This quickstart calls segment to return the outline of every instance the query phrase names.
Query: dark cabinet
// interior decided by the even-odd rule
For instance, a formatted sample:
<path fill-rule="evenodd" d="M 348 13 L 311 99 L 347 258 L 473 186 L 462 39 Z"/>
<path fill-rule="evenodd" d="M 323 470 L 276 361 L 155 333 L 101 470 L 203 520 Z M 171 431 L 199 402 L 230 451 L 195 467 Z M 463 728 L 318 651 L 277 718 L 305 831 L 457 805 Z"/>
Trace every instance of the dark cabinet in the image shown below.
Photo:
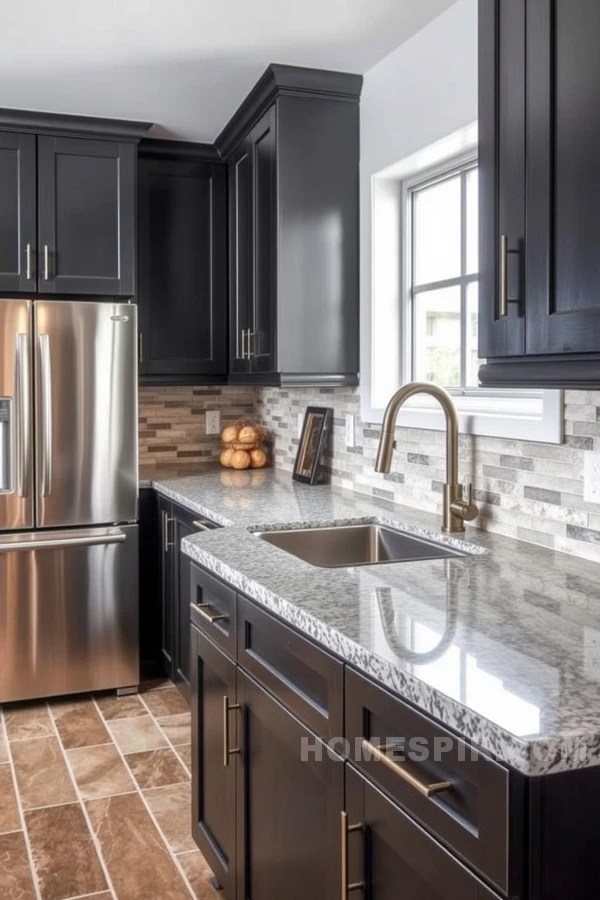
<path fill-rule="evenodd" d="M 360 76 L 271 65 L 215 143 L 229 164 L 230 204 L 230 381 L 264 384 L 319 385 L 356 384 L 358 368 L 358 240 L 359 100 L 362 80 Z"/>
<path fill-rule="evenodd" d="M 230 708 L 236 704 L 237 690 L 236 665 L 195 627 L 191 631 L 192 653 L 192 676 L 191 697 L 192 719 L 192 761 L 193 779 L 192 802 L 192 834 L 228 899 L 235 900 L 237 871 L 236 842 L 236 804 L 237 754 L 231 755 L 227 751 L 237 748 L 238 719 L 237 710 Z"/>
<path fill-rule="evenodd" d="M 596 163 L 600 147 L 600 128 L 597 115 L 597 94 L 600 87 L 600 66 L 595 37 L 600 29 L 600 8 L 594 0 L 560 3 L 550 0 L 479 0 L 480 71 L 479 78 L 481 292 L 480 297 L 480 356 L 488 358 L 479 375 L 484 385 L 587 386 L 600 383 L 600 269 L 597 260 L 600 177 Z"/>
<path fill-rule="evenodd" d="M 91 296 L 134 296 L 136 289 L 136 223 L 137 143 L 150 124 L 8 110 L 0 112 L 0 292 L 12 292 Z"/>
<path fill-rule="evenodd" d="M 158 522 L 157 498 L 153 489 L 143 487 L 139 494 L 139 538 L 140 556 L 139 560 L 140 634 L 140 666 L 142 679 L 157 677 L 161 672 L 162 619 L 161 602 L 161 549 Z"/>
<path fill-rule="evenodd" d="M 364 884 L 364 895 L 376 900 L 396 900 L 400 885 L 402 895 L 411 900 L 492 900 L 496 896 L 386 796 L 351 768 L 346 766 L 346 791 L 347 829 L 344 839 L 347 843 L 349 863 L 348 876 L 350 884 Z"/>
<path fill-rule="evenodd" d="M 45 293 L 129 296 L 135 294 L 135 220 L 136 148 L 132 143 L 43 136 L 38 138 L 38 290 Z"/>
<path fill-rule="evenodd" d="M 36 290 L 37 245 L 36 240 L 36 140 L 34 135 L 0 132 L 0 292 L 30 292 Z"/>
<path fill-rule="evenodd" d="M 142 383 L 185 384 L 225 380 L 227 371 L 227 169 L 224 163 L 197 158 L 192 158 L 193 144 L 183 153 L 169 152 L 170 143 L 145 141 L 142 147 L 139 168 L 139 268 L 140 374 Z"/>
<path fill-rule="evenodd" d="M 275 111 L 273 107 L 265 114 L 244 139 L 234 155 L 230 168 L 232 184 L 231 223 L 232 257 L 232 325 L 230 337 L 230 348 L 232 372 L 275 373 L 275 324 L 276 306 L 275 261 L 276 239 L 276 159 Z"/>
<path fill-rule="evenodd" d="M 184 538 L 206 527 L 194 514 L 163 497 L 159 497 L 157 504 L 161 547 L 160 562 L 161 612 L 161 655 L 164 674 L 173 681 L 185 696 L 189 696 L 190 674 L 190 608 L 191 586 L 190 573 L 191 559 L 181 551 L 181 543 Z"/>
<path fill-rule="evenodd" d="M 344 796 L 344 763 L 280 704 L 243 672 L 238 670 L 239 735 L 238 794 L 238 900 L 271 900 L 275 897 L 299 900 L 312 896 L 325 900 L 339 900 L 341 887 L 341 869 L 339 835 Z"/>

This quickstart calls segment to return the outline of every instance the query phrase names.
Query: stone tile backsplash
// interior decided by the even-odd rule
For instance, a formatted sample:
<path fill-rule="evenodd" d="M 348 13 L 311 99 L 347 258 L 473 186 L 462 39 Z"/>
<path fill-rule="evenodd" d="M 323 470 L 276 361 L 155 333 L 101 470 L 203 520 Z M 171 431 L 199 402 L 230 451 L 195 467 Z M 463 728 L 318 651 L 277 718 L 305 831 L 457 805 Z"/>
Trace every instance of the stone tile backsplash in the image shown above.
<path fill-rule="evenodd" d="M 207 410 L 220 410 L 222 426 L 240 417 L 255 415 L 256 389 L 233 386 L 211 387 L 141 387 L 139 393 L 139 441 L 140 465 L 164 462 L 186 462 L 205 461 L 219 456 L 221 448 L 219 435 L 206 435 L 205 414 Z"/>
<path fill-rule="evenodd" d="M 472 482 L 481 513 L 475 524 L 481 528 L 600 562 L 600 505 L 585 503 L 583 497 L 583 459 L 585 450 L 600 450 L 600 392 L 567 391 L 565 397 L 565 443 L 558 445 L 468 436 L 460 436 L 460 477 L 463 483 Z M 441 515 L 441 491 L 445 476 L 445 438 L 442 432 L 399 428 L 392 472 L 388 475 L 375 474 L 374 465 L 379 436 L 379 427 L 360 422 L 360 391 L 348 389 L 257 389 L 257 416 L 271 434 L 275 465 L 291 471 L 298 446 L 297 429 L 298 415 L 309 405 L 331 406 L 335 412 L 331 448 L 326 458 L 326 466 L 331 483 L 384 499 L 415 506 Z M 355 416 L 355 447 L 349 450 L 345 445 L 345 414 Z"/>

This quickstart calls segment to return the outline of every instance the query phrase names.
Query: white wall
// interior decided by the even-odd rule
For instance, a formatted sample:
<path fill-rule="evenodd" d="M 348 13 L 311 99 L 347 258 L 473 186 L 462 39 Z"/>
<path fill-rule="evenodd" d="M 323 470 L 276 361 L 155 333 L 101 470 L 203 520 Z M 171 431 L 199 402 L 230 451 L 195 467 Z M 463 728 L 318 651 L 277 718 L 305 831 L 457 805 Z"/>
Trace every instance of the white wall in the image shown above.
<path fill-rule="evenodd" d="M 360 188 L 361 218 L 361 379 L 366 382 L 369 377 L 366 353 L 371 341 L 370 304 L 371 280 L 371 179 L 374 174 L 474 122 L 477 118 L 477 0 L 461 0 L 366 73 L 361 100 L 361 165 Z"/>

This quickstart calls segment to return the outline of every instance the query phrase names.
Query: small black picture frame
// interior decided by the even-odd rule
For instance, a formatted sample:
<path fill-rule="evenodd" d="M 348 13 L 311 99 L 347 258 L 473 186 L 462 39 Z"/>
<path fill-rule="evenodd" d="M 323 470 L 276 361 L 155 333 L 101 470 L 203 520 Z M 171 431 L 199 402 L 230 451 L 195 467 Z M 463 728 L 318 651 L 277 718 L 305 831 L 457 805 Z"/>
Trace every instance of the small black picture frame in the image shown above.
<path fill-rule="evenodd" d="M 311 485 L 320 483 L 322 472 L 322 462 L 333 415 L 333 409 L 325 407 L 314 407 L 310 406 L 306 409 L 300 441 L 293 472 L 293 479 L 299 482 Z"/>

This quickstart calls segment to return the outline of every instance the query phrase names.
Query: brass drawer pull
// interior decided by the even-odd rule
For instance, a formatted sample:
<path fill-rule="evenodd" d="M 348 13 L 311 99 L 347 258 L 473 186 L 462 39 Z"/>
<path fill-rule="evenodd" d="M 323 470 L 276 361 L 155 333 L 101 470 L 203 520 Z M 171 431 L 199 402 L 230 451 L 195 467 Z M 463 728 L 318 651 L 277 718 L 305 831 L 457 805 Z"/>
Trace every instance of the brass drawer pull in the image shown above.
<path fill-rule="evenodd" d="M 224 694 L 223 699 L 223 763 L 224 767 L 229 767 L 229 759 L 231 755 L 236 755 L 240 753 L 240 748 L 229 749 L 230 736 L 229 727 L 229 713 L 234 710 L 240 710 L 240 704 L 234 704 L 230 705 L 228 696 Z"/>
<path fill-rule="evenodd" d="M 359 831 L 363 831 L 363 824 L 348 825 L 348 815 L 345 811 L 341 811 L 341 900 L 347 900 L 349 892 L 360 890 L 364 890 L 364 882 L 349 883 L 348 870 L 348 838 L 350 833 Z"/>
<path fill-rule="evenodd" d="M 394 748 L 394 744 L 389 744 L 377 746 L 363 738 L 362 745 L 362 749 L 368 753 L 372 754 L 377 760 L 382 762 L 393 772 L 423 796 L 427 798 L 439 793 L 452 790 L 453 786 L 452 783 L 447 781 L 427 784 L 422 782 L 411 774 L 388 756 L 386 751 Z"/>
<path fill-rule="evenodd" d="M 224 614 L 218 614 L 207 612 L 211 609 L 210 604 L 206 603 L 194 604 L 192 602 L 191 606 L 201 617 L 211 624 L 212 624 L 218 621 L 224 621 L 228 620 L 228 616 Z"/>

